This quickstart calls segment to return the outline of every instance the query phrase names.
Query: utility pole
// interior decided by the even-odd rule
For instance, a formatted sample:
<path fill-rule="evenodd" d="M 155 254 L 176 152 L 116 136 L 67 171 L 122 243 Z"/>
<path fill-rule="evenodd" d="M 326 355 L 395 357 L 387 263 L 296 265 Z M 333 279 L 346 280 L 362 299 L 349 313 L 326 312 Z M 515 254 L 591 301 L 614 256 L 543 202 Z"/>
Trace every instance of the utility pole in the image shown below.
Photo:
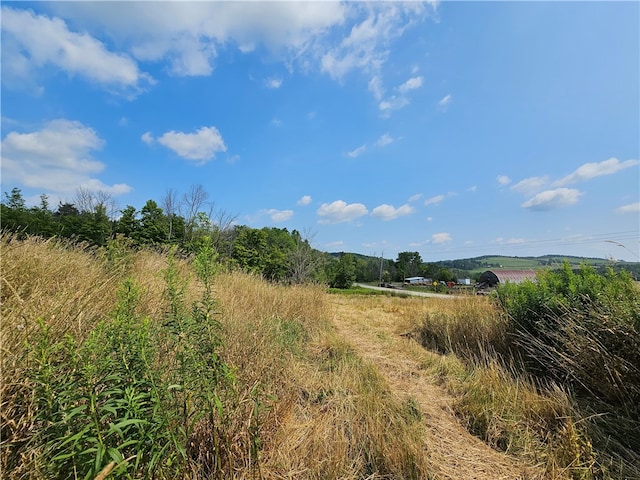
<path fill-rule="evenodd" d="M 380 265 L 379 280 L 379 284 L 377 285 L 381 286 L 382 284 L 383 263 L 383 257 L 384 253 L 383 250 L 381 256 L 380 261 Z"/>

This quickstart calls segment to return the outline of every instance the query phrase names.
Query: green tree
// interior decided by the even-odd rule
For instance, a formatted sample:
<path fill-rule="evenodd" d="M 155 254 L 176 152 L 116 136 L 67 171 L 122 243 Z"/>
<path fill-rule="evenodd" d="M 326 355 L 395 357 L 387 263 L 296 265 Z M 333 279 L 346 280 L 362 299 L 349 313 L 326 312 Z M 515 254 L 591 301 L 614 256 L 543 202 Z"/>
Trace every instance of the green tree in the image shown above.
<path fill-rule="evenodd" d="M 266 263 L 265 254 L 267 246 L 267 237 L 264 231 L 244 226 L 236 227 L 237 236 L 234 240 L 232 258 L 237 265 L 241 268 L 254 273 L 263 273 Z"/>
<path fill-rule="evenodd" d="M 64 237 L 69 238 L 78 237 L 81 233 L 84 220 L 80 213 L 73 203 L 59 203 L 57 210 L 53 215 L 57 224 L 58 234 Z"/>
<path fill-rule="evenodd" d="M 128 205 L 121 212 L 121 216 L 118 221 L 115 228 L 116 233 L 124 235 L 134 240 L 138 240 L 140 233 L 140 224 L 135 207 Z"/>
<path fill-rule="evenodd" d="M 12 231 L 16 231 L 25 228 L 28 223 L 28 212 L 25 205 L 25 201 L 19 188 L 14 187 L 10 193 L 4 192 L 5 199 L 0 208 L 0 220 L 2 228 L 6 228 Z"/>
<path fill-rule="evenodd" d="M 141 210 L 141 214 L 139 236 L 141 242 L 147 244 L 157 244 L 165 242 L 168 236 L 168 223 L 163 211 L 154 200 L 148 200 Z"/>
<path fill-rule="evenodd" d="M 31 209 L 32 225 L 29 232 L 46 237 L 53 236 L 56 232 L 56 227 L 54 223 L 53 213 L 49 208 L 48 196 L 45 194 L 40 195 L 40 205 Z"/>
<path fill-rule="evenodd" d="M 111 223 L 107 214 L 107 208 L 104 204 L 100 204 L 96 205 L 93 213 L 86 213 L 81 216 L 85 219 L 84 220 L 81 231 L 80 238 L 95 245 L 104 246 L 111 234 Z"/>
<path fill-rule="evenodd" d="M 436 277 L 435 277 L 438 281 L 445 282 L 450 282 L 455 280 L 454 276 L 453 275 L 448 269 L 444 268 L 443 268 L 438 271 L 438 273 Z"/>
<path fill-rule="evenodd" d="M 408 277 L 418 276 L 422 271 L 423 262 L 419 253 L 417 252 L 399 252 L 396 262 L 397 272 L 399 276 L 398 280 L 401 281 Z"/>
<path fill-rule="evenodd" d="M 347 253 L 343 253 L 338 261 L 334 261 L 330 266 L 328 276 L 330 287 L 334 288 L 345 289 L 351 288 L 356 279 L 355 264 L 355 259 L 352 254 Z"/>

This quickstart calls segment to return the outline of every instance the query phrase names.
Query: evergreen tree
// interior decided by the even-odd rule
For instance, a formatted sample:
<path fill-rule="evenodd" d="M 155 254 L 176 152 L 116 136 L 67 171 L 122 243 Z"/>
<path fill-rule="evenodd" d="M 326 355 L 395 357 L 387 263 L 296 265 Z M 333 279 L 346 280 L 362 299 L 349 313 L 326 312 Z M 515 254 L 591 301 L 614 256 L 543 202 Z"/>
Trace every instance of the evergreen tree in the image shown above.
<path fill-rule="evenodd" d="M 154 200 L 148 200 L 141 210 L 140 229 L 140 239 L 142 243 L 151 244 L 161 243 L 165 242 L 168 236 L 168 222 L 162 210 Z"/>

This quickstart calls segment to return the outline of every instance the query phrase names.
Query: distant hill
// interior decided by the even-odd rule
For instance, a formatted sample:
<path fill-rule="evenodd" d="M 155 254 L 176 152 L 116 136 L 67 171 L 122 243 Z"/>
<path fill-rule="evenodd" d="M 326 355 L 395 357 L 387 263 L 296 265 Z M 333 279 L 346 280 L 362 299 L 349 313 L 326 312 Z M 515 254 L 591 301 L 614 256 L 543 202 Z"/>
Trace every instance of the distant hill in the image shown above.
<path fill-rule="evenodd" d="M 441 268 L 446 268 L 459 278 L 466 277 L 473 277 L 489 269 L 501 269 L 520 270 L 527 269 L 536 270 L 560 268 L 566 260 L 572 268 L 578 268 L 586 263 L 601 271 L 608 266 L 616 270 L 626 269 L 636 280 L 640 280 L 640 263 L 623 261 L 613 262 L 607 259 L 592 257 L 584 257 L 554 254 L 539 256 L 527 256 L 523 257 L 515 256 L 488 255 L 470 258 L 437 261 L 424 263 L 434 264 Z M 357 258 L 372 261 L 375 257 L 359 254 L 351 254 Z M 334 257 L 339 257 L 343 253 L 329 253 Z M 384 259 L 393 261 L 396 259 Z"/>
<path fill-rule="evenodd" d="M 453 269 L 466 271 L 472 274 L 481 272 L 488 269 L 530 269 L 535 270 L 561 267 L 566 260 L 573 267 L 578 267 L 584 264 L 589 264 L 595 267 L 599 267 L 607 265 L 612 265 L 612 262 L 606 259 L 590 257 L 584 257 L 550 254 L 537 257 L 522 257 L 502 256 L 498 255 L 492 256 L 483 256 L 465 259 L 439 261 L 435 263 L 443 268 Z"/>

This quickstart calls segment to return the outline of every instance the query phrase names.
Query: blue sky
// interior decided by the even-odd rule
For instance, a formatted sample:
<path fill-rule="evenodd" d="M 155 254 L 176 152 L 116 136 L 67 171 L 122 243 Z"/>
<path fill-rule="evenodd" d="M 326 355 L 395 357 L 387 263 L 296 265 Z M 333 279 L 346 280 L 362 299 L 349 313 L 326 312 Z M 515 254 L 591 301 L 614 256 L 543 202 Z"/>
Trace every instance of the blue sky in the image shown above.
<path fill-rule="evenodd" d="M 159 202 L 170 188 L 181 194 L 201 183 L 218 211 L 236 216 L 237 223 L 257 228 L 268 226 L 308 232 L 315 247 L 325 251 L 347 251 L 395 258 L 400 251 L 418 251 L 426 262 L 491 254 L 525 256 L 552 253 L 640 260 L 640 21 L 639 2 L 321 2 L 2 2 L 2 192 L 17 186 L 34 205 L 44 192 L 56 203 L 71 200 L 78 188 L 108 191 L 122 208 L 130 204 L 140 209 L 149 198 Z"/>

